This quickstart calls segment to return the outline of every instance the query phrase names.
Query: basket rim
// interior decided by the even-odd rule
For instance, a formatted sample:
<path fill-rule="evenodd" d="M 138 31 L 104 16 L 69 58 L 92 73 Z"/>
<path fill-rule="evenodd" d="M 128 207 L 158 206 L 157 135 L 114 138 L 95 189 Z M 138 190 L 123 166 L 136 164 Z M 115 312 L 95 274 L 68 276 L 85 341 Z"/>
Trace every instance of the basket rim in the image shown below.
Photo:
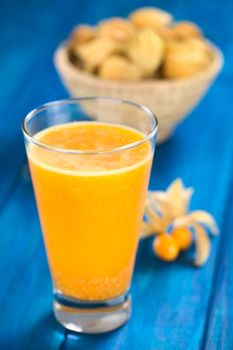
<path fill-rule="evenodd" d="M 98 88 L 104 85 L 110 89 L 115 88 L 125 89 L 130 88 L 142 89 L 151 87 L 158 87 L 185 86 L 194 83 L 199 80 L 205 79 L 207 77 L 216 75 L 221 69 L 223 65 L 224 61 L 224 57 L 222 51 L 215 45 L 211 41 L 207 41 L 212 50 L 213 58 L 211 62 L 206 69 L 199 72 L 189 77 L 178 79 L 170 79 L 158 80 L 154 79 L 137 81 L 115 80 L 102 79 L 80 69 L 72 64 L 69 59 L 68 54 L 67 46 L 66 42 L 62 42 L 55 51 L 53 59 L 54 60 L 54 64 L 58 72 L 63 76 L 68 76 L 74 80 L 80 80 L 84 81 L 88 85 L 94 85 Z"/>

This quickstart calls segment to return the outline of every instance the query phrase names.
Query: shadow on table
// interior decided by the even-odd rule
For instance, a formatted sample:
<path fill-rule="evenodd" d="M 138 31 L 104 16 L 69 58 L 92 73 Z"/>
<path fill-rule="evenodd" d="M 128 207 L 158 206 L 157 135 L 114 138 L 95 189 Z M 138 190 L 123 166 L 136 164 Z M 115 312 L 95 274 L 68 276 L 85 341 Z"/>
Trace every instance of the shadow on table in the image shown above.
<path fill-rule="evenodd" d="M 118 341 L 119 331 L 124 336 L 127 325 L 113 331 L 104 334 L 90 335 L 80 334 L 64 329 L 55 319 L 52 310 L 49 312 L 44 314 L 32 323 L 29 319 L 27 323 L 22 320 L 22 328 L 20 328 L 14 333 L 14 337 L 6 339 L 4 342 L 4 349 L 13 350 L 20 350 L 24 349 L 31 350 L 56 350 L 58 349 L 63 350 L 67 349 L 72 350 L 72 349 L 87 350 L 103 350 L 103 344 L 107 347 L 113 349 L 113 345 Z"/>
<path fill-rule="evenodd" d="M 29 319 L 27 323 L 22 320 L 22 327 L 18 329 L 18 334 L 14 334 L 14 338 L 10 339 L 7 349 L 18 350 L 16 349 L 39 350 L 46 350 L 59 349 L 64 339 L 65 333 L 64 328 L 57 323 L 55 319 L 51 310 L 49 313 L 44 314 L 33 322 Z"/>
<path fill-rule="evenodd" d="M 66 337 L 64 349 L 68 349 L 71 350 L 75 349 L 84 350 L 102 350 L 103 348 L 112 349 L 120 349 L 120 344 L 123 340 L 127 331 L 127 324 L 113 331 L 102 334 L 78 334 L 74 332 L 68 331 Z M 63 350 L 63 346 L 61 349 Z M 120 332 L 120 337 L 119 335 Z"/>
<path fill-rule="evenodd" d="M 168 267 L 171 263 L 160 260 L 156 258 L 152 248 L 153 244 L 154 237 L 148 237 L 150 238 L 141 239 L 139 245 L 136 261 L 135 268 L 135 272 L 144 273 L 149 271 L 150 270 L 155 270 L 153 271 L 167 269 Z M 173 262 L 172 261 L 173 266 L 176 265 L 181 265 L 189 267 L 193 267 L 193 262 L 194 250 L 192 247 L 189 252 L 183 253 Z"/>

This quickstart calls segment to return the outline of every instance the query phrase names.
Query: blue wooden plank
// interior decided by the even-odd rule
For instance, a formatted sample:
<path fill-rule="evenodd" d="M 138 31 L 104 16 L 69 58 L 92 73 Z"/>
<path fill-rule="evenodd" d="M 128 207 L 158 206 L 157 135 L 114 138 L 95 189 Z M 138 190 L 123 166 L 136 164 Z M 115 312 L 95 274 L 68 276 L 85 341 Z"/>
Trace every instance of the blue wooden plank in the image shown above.
<path fill-rule="evenodd" d="M 6 1 L 0 13 L 3 28 L 0 35 L 1 59 L 0 74 L 2 83 L 0 87 L 0 91 L 2 98 L 0 102 L 0 112 L 3 117 L 1 121 L 0 136 L 3 141 L 0 145 L 0 155 L 3 165 L 0 175 L 1 180 L 4 184 L 0 193 L 0 208 L 7 200 L 16 184 L 20 166 L 25 158 L 25 154 L 20 127 L 22 121 L 25 115 L 32 109 L 43 103 L 56 99 L 67 97 L 67 93 L 59 82 L 59 79 L 55 71 L 52 60 L 53 52 L 58 44 L 69 32 L 80 16 L 87 12 L 85 6 L 80 6 L 78 16 L 69 7 L 63 8 L 62 2 L 48 4 L 45 0 L 44 2 L 34 2 L 26 4 L 26 7 L 22 7 L 20 3 L 15 4 L 15 11 L 12 15 L 12 9 Z M 15 36 L 15 31 L 12 31 L 12 20 L 17 27 L 17 36 Z M 54 28 L 55 32 L 49 29 Z M 37 30 L 32 30 L 35 26 Z M 61 27 L 61 21 L 64 23 Z M 14 162 L 11 161 L 14 156 Z M 32 17 L 31 13 L 35 13 Z M 56 17 L 53 13 L 57 13 Z"/>
<path fill-rule="evenodd" d="M 6 88 L 1 90 L 3 98 L 0 104 L 1 114 L 5 116 L 1 121 L 1 138 L 5 140 L 0 151 L 7 169 L 1 169 L 0 175 L 2 187 L 7 189 L 4 196 L 8 201 L 3 209 L 0 221 L 0 244 L 3 253 L 0 257 L 0 274 L 5 275 L 4 282 L 0 286 L 0 348 L 26 349 L 57 348 L 61 345 L 61 349 L 124 349 L 197 349 L 202 341 L 204 325 L 208 328 L 209 317 L 206 313 L 210 295 L 216 293 L 213 285 L 217 250 L 220 249 L 216 240 L 209 264 L 201 270 L 195 271 L 180 261 L 172 265 L 166 265 L 155 260 L 152 254 L 150 241 L 141 242 L 133 285 L 134 309 L 133 318 L 124 328 L 111 334 L 94 337 L 72 335 L 68 333 L 64 341 L 61 329 L 55 324 L 51 315 L 51 299 L 49 278 L 44 254 L 30 184 L 21 180 L 21 165 L 24 158 L 24 152 L 19 127 L 22 117 L 29 109 L 48 100 L 66 96 L 53 69 L 51 56 L 58 42 L 63 39 L 76 22 L 92 22 L 113 15 L 125 15 L 134 7 L 142 6 L 143 2 L 139 1 L 97 2 L 93 0 L 87 3 L 71 1 L 64 6 L 63 1 L 49 2 L 43 0 L 39 2 L 30 1 L 23 3 L 15 1 L 15 14 L 12 15 L 12 3 L 5 2 L 3 9 L 9 16 L 2 16 L 6 37 L 4 44 L 10 57 L 15 51 L 15 47 L 28 49 L 27 44 L 32 47 L 31 52 L 16 54 L 21 59 L 12 74 L 5 74 L 4 81 Z M 179 128 L 172 139 L 166 144 L 158 148 L 151 184 L 152 189 L 166 186 L 177 176 L 182 176 L 187 185 L 194 185 L 198 191 L 194 199 L 193 207 L 200 206 L 213 212 L 221 225 L 223 218 L 223 207 L 226 199 L 230 177 L 230 166 L 232 159 L 232 140 L 231 136 L 232 120 L 229 107 L 231 103 L 230 87 L 232 76 L 230 61 L 233 57 L 230 36 L 232 29 L 230 18 L 232 11 L 232 3 L 228 0 L 224 2 L 224 6 L 216 0 L 209 4 L 202 2 L 161 0 L 155 3 L 170 10 L 179 18 L 189 18 L 198 22 L 215 41 L 223 48 L 227 58 L 227 62 L 221 78 L 201 105 Z M 219 336 L 218 326 L 224 319 L 213 316 L 212 325 L 207 344 L 211 344 L 210 338 Z M 13 66 L 13 61 L 7 60 L 7 57 L 0 69 L 1 73 Z M 17 25 L 18 33 L 17 38 L 12 30 L 12 18 Z M 222 31 L 216 24 L 216 13 L 222 22 Z M 12 161 L 13 156 L 16 160 L 16 167 Z M 146 4 L 155 4 L 153 0 Z M 15 85 L 14 78 L 18 79 Z M 229 326 L 231 319 L 229 314 Z M 227 332 L 225 338 L 227 343 Z"/>
<path fill-rule="evenodd" d="M 27 172 L 23 172 L 21 178 L 20 185 L 16 190 L 13 197 L 3 211 L 0 220 L 0 229 L 1 235 L 0 239 L 1 255 L 0 274 L 4 277 L 1 283 L 0 294 L 0 345 L 1 349 L 58 349 L 63 337 L 64 330 L 58 327 L 51 313 L 51 286 L 36 210 L 33 193 Z"/>
<path fill-rule="evenodd" d="M 219 248 L 218 258 L 216 261 L 215 280 L 214 278 L 215 288 L 211 296 L 207 321 L 205 331 L 205 339 L 203 343 L 202 349 L 209 350 L 207 349 L 218 350 L 228 350 L 232 349 L 233 343 L 233 335 L 232 331 L 233 327 L 233 275 L 232 271 L 233 257 L 232 231 L 233 219 L 233 183 L 231 183 L 231 190 L 229 193 L 229 198 L 226 209 L 226 220 L 224 224 L 225 229 L 221 239 L 221 244 Z"/>
<path fill-rule="evenodd" d="M 1 122 L 0 135 L 2 141 L 0 145 L 1 169 L 0 177 L 2 185 L 2 189 L 0 193 L 0 209 L 8 199 L 17 183 L 17 180 L 23 161 L 25 161 L 25 152 L 23 142 L 22 134 L 20 126 L 25 115 L 39 104 L 47 101 L 48 95 L 52 99 L 61 96 L 60 90 L 64 97 L 64 93 L 63 89 L 51 90 L 51 87 L 47 84 L 39 79 L 41 73 L 32 67 L 33 63 L 38 65 L 38 59 L 32 59 L 34 60 L 25 59 L 26 63 L 30 65 L 30 67 L 24 75 L 20 83 L 11 95 L 12 104 L 8 101 L 0 106 L 0 110 L 4 118 Z M 52 75 L 46 61 L 44 62 L 46 63 L 40 62 L 41 67 L 49 79 Z M 32 91 L 31 86 L 27 84 L 32 79 L 39 81 Z M 54 75 L 56 74 L 52 71 Z"/>

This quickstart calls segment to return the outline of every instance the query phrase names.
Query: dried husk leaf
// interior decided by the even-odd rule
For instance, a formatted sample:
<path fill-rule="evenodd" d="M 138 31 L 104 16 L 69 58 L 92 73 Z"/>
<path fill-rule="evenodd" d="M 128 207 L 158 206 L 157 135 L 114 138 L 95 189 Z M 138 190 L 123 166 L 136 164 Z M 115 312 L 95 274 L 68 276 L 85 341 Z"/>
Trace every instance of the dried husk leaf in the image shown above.
<path fill-rule="evenodd" d="M 149 222 L 143 222 L 142 225 L 141 234 L 141 238 L 146 238 L 151 236 L 155 234 L 155 232 L 153 228 L 153 225 Z"/>
<path fill-rule="evenodd" d="M 176 197 L 181 194 L 184 188 L 183 181 L 179 178 L 178 178 L 174 180 L 167 189 L 167 193 L 172 197 L 172 196 Z"/>
<path fill-rule="evenodd" d="M 148 77 L 152 76 L 159 67 L 163 59 L 164 53 L 164 43 L 160 36 L 156 34 L 153 30 L 145 28 L 141 30 L 135 38 L 131 42 L 126 50 L 126 54 L 132 62 L 134 62 L 140 69 L 144 77 Z"/>
<path fill-rule="evenodd" d="M 147 212 L 154 226 L 155 231 L 158 233 L 166 230 L 169 225 L 173 224 L 173 220 L 181 226 L 186 225 L 186 221 L 189 225 L 190 220 L 185 217 L 186 213 L 187 213 L 190 199 L 193 192 L 192 188 L 185 189 L 181 180 L 182 179 L 177 179 L 168 187 L 167 191 L 157 191 L 149 192 L 147 196 L 146 207 L 145 212 Z M 177 221 L 180 216 L 182 219 L 181 224 Z"/>
<path fill-rule="evenodd" d="M 147 197 L 145 204 L 144 214 L 147 216 L 148 220 L 148 221 L 152 223 L 153 227 L 157 225 L 161 219 L 161 218 L 157 212 L 156 212 L 152 206 L 151 201 L 149 197 Z"/>
<path fill-rule="evenodd" d="M 164 232 L 168 226 L 171 220 L 169 215 L 161 215 L 159 214 L 153 201 L 152 201 L 150 196 L 148 196 L 146 200 L 144 212 L 152 226 L 154 231 L 156 234 L 162 232 Z"/>
<path fill-rule="evenodd" d="M 193 223 L 193 221 L 191 220 L 189 215 L 185 215 L 187 216 L 180 217 L 175 219 L 172 224 L 175 227 L 187 227 L 192 225 Z"/>
<path fill-rule="evenodd" d="M 219 229 L 215 220 L 212 215 L 205 211 L 201 210 L 196 210 L 198 211 L 194 211 L 187 215 L 183 217 L 178 218 L 174 220 L 173 225 L 176 227 L 191 226 L 196 224 L 203 225 L 210 231 L 213 235 L 218 235 L 219 233 Z"/>
<path fill-rule="evenodd" d="M 149 192 L 149 195 L 153 204 L 162 215 L 167 215 L 165 214 L 171 213 L 172 209 L 172 203 L 169 202 L 167 196 L 165 192 L 159 191 L 152 191 L 154 192 Z"/>
<path fill-rule="evenodd" d="M 199 224 L 194 224 L 193 227 L 195 231 L 195 237 L 196 251 L 196 255 L 194 261 L 194 265 L 199 267 L 200 266 L 204 265 L 208 258 L 210 254 L 210 248 L 211 250 L 210 241 L 208 235 L 202 226 L 198 225 Z"/>
<path fill-rule="evenodd" d="M 188 212 L 190 200 L 193 193 L 193 189 L 191 188 L 185 188 L 183 183 L 181 179 L 179 178 L 172 182 L 172 184 L 168 187 L 167 192 L 167 196 L 168 200 L 172 207 L 173 213 L 173 218 L 175 218 L 183 216 Z"/>
<path fill-rule="evenodd" d="M 191 198 L 194 192 L 194 189 L 190 187 L 191 188 L 187 188 L 183 193 L 183 201 L 181 210 L 183 214 L 189 213 L 188 212 L 190 204 Z"/>
<path fill-rule="evenodd" d="M 201 210 L 196 210 L 198 211 L 194 211 L 188 215 L 191 223 L 199 223 L 205 225 L 213 235 L 218 235 L 219 233 L 219 229 L 215 220 L 212 215 L 205 211 Z"/>

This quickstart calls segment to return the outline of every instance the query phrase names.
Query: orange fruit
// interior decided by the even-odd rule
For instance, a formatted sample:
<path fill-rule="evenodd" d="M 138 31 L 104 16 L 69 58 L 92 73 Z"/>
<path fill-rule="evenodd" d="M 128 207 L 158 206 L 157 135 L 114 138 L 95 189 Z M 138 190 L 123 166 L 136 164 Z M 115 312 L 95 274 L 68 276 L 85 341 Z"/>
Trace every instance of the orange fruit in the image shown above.
<path fill-rule="evenodd" d="M 178 245 L 181 251 L 185 251 L 186 250 L 191 246 L 192 242 L 192 235 L 189 229 L 185 227 L 176 227 L 172 232 L 172 237 L 174 238 Z"/>
<path fill-rule="evenodd" d="M 153 243 L 153 248 L 156 255 L 158 257 L 163 260 L 168 261 L 170 261 L 175 260 L 179 253 L 179 246 L 176 241 L 171 235 L 166 233 L 163 233 L 158 236 L 155 239 Z"/>

